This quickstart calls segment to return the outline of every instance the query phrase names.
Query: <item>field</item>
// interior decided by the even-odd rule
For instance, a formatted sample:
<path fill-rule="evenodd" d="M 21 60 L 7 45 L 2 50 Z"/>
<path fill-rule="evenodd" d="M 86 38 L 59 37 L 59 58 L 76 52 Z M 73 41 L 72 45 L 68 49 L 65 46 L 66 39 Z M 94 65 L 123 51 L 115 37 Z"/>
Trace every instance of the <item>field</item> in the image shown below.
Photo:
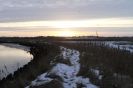
<path fill-rule="evenodd" d="M 132 38 L 111 38 L 87 39 L 77 39 L 79 40 L 72 38 L 64 38 L 46 37 L 48 38 L 42 37 L 37 37 L 35 38 L 0 38 L 1 43 L 2 42 L 11 43 L 17 43 L 21 45 L 30 46 L 30 52 L 33 56 L 33 60 L 23 67 L 19 69 L 13 74 L 8 75 L 7 77 L 0 81 L 0 88 L 54 88 L 107 88 L 133 88 L 133 68 L 132 70 L 133 64 L 133 43 Z"/>

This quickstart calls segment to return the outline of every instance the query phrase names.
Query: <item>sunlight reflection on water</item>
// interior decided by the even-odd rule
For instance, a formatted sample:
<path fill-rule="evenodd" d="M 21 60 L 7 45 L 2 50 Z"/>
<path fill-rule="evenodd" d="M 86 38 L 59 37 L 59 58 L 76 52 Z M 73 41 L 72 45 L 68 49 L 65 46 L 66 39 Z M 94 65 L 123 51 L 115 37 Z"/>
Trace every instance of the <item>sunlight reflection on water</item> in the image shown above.
<path fill-rule="evenodd" d="M 12 73 L 17 70 L 17 69 L 21 67 L 29 62 L 31 61 L 29 60 L 31 60 L 33 56 L 27 51 L 25 51 L 22 49 L 17 48 L 19 47 L 15 48 L 11 47 L 2 45 L 0 45 L 0 79 L 2 79 L 2 78 L 7 76 L 8 74 Z M 15 44 L 14 45 L 15 47 Z"/>

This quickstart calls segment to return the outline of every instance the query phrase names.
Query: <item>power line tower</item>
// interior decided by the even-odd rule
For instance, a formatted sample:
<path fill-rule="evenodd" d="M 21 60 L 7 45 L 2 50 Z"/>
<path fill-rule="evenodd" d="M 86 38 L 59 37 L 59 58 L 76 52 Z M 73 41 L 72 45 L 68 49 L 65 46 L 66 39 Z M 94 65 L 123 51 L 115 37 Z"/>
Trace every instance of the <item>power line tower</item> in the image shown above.
<path fill-rule="evenodd" d="M 96 36 L 98 39 L 99 36 L 97 30 L 96 31 Z"/>

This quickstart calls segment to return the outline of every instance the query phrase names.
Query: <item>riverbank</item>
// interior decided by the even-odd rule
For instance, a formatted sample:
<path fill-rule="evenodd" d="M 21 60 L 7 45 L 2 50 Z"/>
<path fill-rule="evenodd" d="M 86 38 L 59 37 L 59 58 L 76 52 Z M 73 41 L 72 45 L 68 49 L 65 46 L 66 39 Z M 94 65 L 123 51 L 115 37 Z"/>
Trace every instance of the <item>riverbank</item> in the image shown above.
<path fill-rule="evenodd" d="M 58 47 L 54 45 L 44 44 L 39 43 L 35 44 L 30 43 L 26 43 L 24 44 L 20 43 L 18 44 L 26 45 L 31 47 L 30 52 L 33 56 L 33 59 L 30 61 L 32 62 L 30 62 L 22 68 L 18 69 L 18 71 L 14 72 L 13 76 L 12 74 L 8 75 L 6 79 L 4 79 L 1 81 L 0 82 L 0 88 L 23 88 L 28 85 L 29 85 L 29 83 L 39 75 L 44 72 L 49 70 L 50 66 L 51 68 L 50 63 L 51 59 L 55 58 L 55 55 L 56 57 L 59 53 L 60 52 Z"/>
<path fill-rule="evenodd" d="M 30 53 L 34 56 L 33 60 L 22 68 L 15 72 L 15 75 L 10 75 L 5 79 L 0 82 L 0 88 L 23 88 L 27 87 L 32 88 L 64 88 L 66 84 L 68 88 L 77 85 L 76 87 L 79 88 L 85 87 L 85 86 L 81 79 L 86 79 L 87 82 L 95 87 L 104 88 L 133 88 L 133 68 L 132 70 L 133 64 L 133 53 L 130 52 L 126 50 L 121 50 L 120 48 L 116 48 L 110 47 L 102 43 L 90 43 L 92 42 L 84 43 L 62 43 L 57 41 L 47 43 L 45 40 L 41 40 L 35 39 L 36 40 L 24 41 L 18 41 L 20 42 L 15 41 L 15 43 L 19 43 L 19 44 L 31 47 Z M 64 47 L 65 48 L 61 50 L 60 46 Z M 74 59 L 74 64 L 70 61 Z M 80 70 L 76 70 L 78 69 L 80 64 Z M 74 71 L 74 75 L 72 74 Z M 77 82 L 77 81 L 77 80 L 81 82 Z M 74 76 L 69 76 L 72 75 Z"/>
<path fill-rule="evenodd" d="M 14 43 L 0 43 L 2 45 L 13 48 L 21 49 L 28 52 L 30 51 L 30 47 L 28 46 L 26 46 Z"/>
<path fill-rule="evenodd" d="M 0 79 L 1 81 L 4 77 L 5 78 L 10 74 L 12 74 L 20 68 L 22 67 L 32 60 L 33 56 L 29 53 L 30 48 L 28 47 L 16 44 L 0 44 Z"/>

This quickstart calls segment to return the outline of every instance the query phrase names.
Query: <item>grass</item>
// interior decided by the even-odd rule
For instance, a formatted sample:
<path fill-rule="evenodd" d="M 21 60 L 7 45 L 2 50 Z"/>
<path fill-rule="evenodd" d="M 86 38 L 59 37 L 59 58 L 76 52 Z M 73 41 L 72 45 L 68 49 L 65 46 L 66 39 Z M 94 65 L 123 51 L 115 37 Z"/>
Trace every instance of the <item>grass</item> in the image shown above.
<path fill-rule="evenodd" d="M 63 88 L 62 83 L 61 82 L 57 80 L 55 80 L 51 81 L 51 82 L 44 85 L 31 87 L 29 88 Z"/>
<path fill-rule="evenodd" d="M 44 43 L 44 39 L 38 40 L 38 38 L 36 39 L 27 39 L 19 40 L 21 39 L 15 40 L 11 40 L 9 41 L 13 41 L 16 43 L 20 43 L 20 44 L 32 47 L 30 53 L 34 56 L 33 60 L 26 65 L 22 68 L 21 68 L 12 75 L 10 73 L 7 78 L 0 81 L 0 88 L 23 88 L 27 85 L 29 85 L 32 80 L 33 80 L 39 75 L 47 71 L 51 68 L 50 62 L 54 60 L 54 63 L 59 62 L 61 62 L 69 64 L 69 61 L 65 61 L 60 59 L 60 56 L 58 56 L 60 52 L 59 47 L 61 45 L 69 48 L 78 50 L 80 53 L 80 58 L 81 68 L 79 73 L 77 74 L 80 76 L 89 77 L 92 83 L 97 85 L 101 88 L 133 88 L 133 68 L 132 70 L 133 64 L 133 54 L 127 51 L 121 51 L 120 49 L 110 48 L 102 43 L 98 44 L 89 42 L 87 43 L 77 43 L 79 44 L 73 43 L 56 43 L 55 45 L 55 42 L 50 44 Z M 51 76 L 56 78 L 54 79 L 57 79 L 45 85 L 40 86 L 36 87 L 30 87 L 33 88 L 62 88 L 59 78 L 53 75 Z M 96 69 L 100 71 L 100 75 L 102 75 L 102 79 L 98 79 L 98 78 L 93 72 L 91 69 Z M 80 88 L 83 86 L 80 84 L 79 83 L 78 88 Z M 57 56 L 56 58 L 54 57 Z"/>
<path fill-rule="evenodd" d="M 23 44 L 26 45 L 31 46 L 31 50 L 30 53 L 34 56 L 33 60 L 26 65 L 22 68 L 21 67 L 18 71 L 14 72 L 14 75 L 11 74 L 7 76 L 8 77 L 0 81 L 0 88 L 23 88 L 28 85 L 29 85 L 32 80 L 33 80 L 39 75 L 49 70 L 51 66 L 50 65 L 51 59 L 52 61 L 55 57 L 56 56 L 60 53 L 59 47 L 54 45 L 46 44 L 39 43 L 35 44 L 30 44 L 26 43 L 28 44 Z"/>
<path fill-rule="evenodd" d="M 127 51 L 123 51 L 119 49 L 114 48 L 110 48 L 102 43 L 99 43 L 98 45 L 95 43 L 89 42 L 87 43 L 61 43 L 58 45 L 62 45 L 69 48 L 75 49 L 79 51 L 80 51 L 80 60 L 81 66 L 80 71 L 78 75 L 79 75 L 90 78 L 91 82 L 92 82 L 97 85 L 101 87 L 99 88 L 133 88 L 133 68 L 132 70 L 133 64 L 133 54 Z M 99 70 L 101 75 L 102 75 L 102 79 L 100 81 L 98 78 L 90 69 L 97 69 Z M 113 75 L 116 74 L 118 75 Z"/>

